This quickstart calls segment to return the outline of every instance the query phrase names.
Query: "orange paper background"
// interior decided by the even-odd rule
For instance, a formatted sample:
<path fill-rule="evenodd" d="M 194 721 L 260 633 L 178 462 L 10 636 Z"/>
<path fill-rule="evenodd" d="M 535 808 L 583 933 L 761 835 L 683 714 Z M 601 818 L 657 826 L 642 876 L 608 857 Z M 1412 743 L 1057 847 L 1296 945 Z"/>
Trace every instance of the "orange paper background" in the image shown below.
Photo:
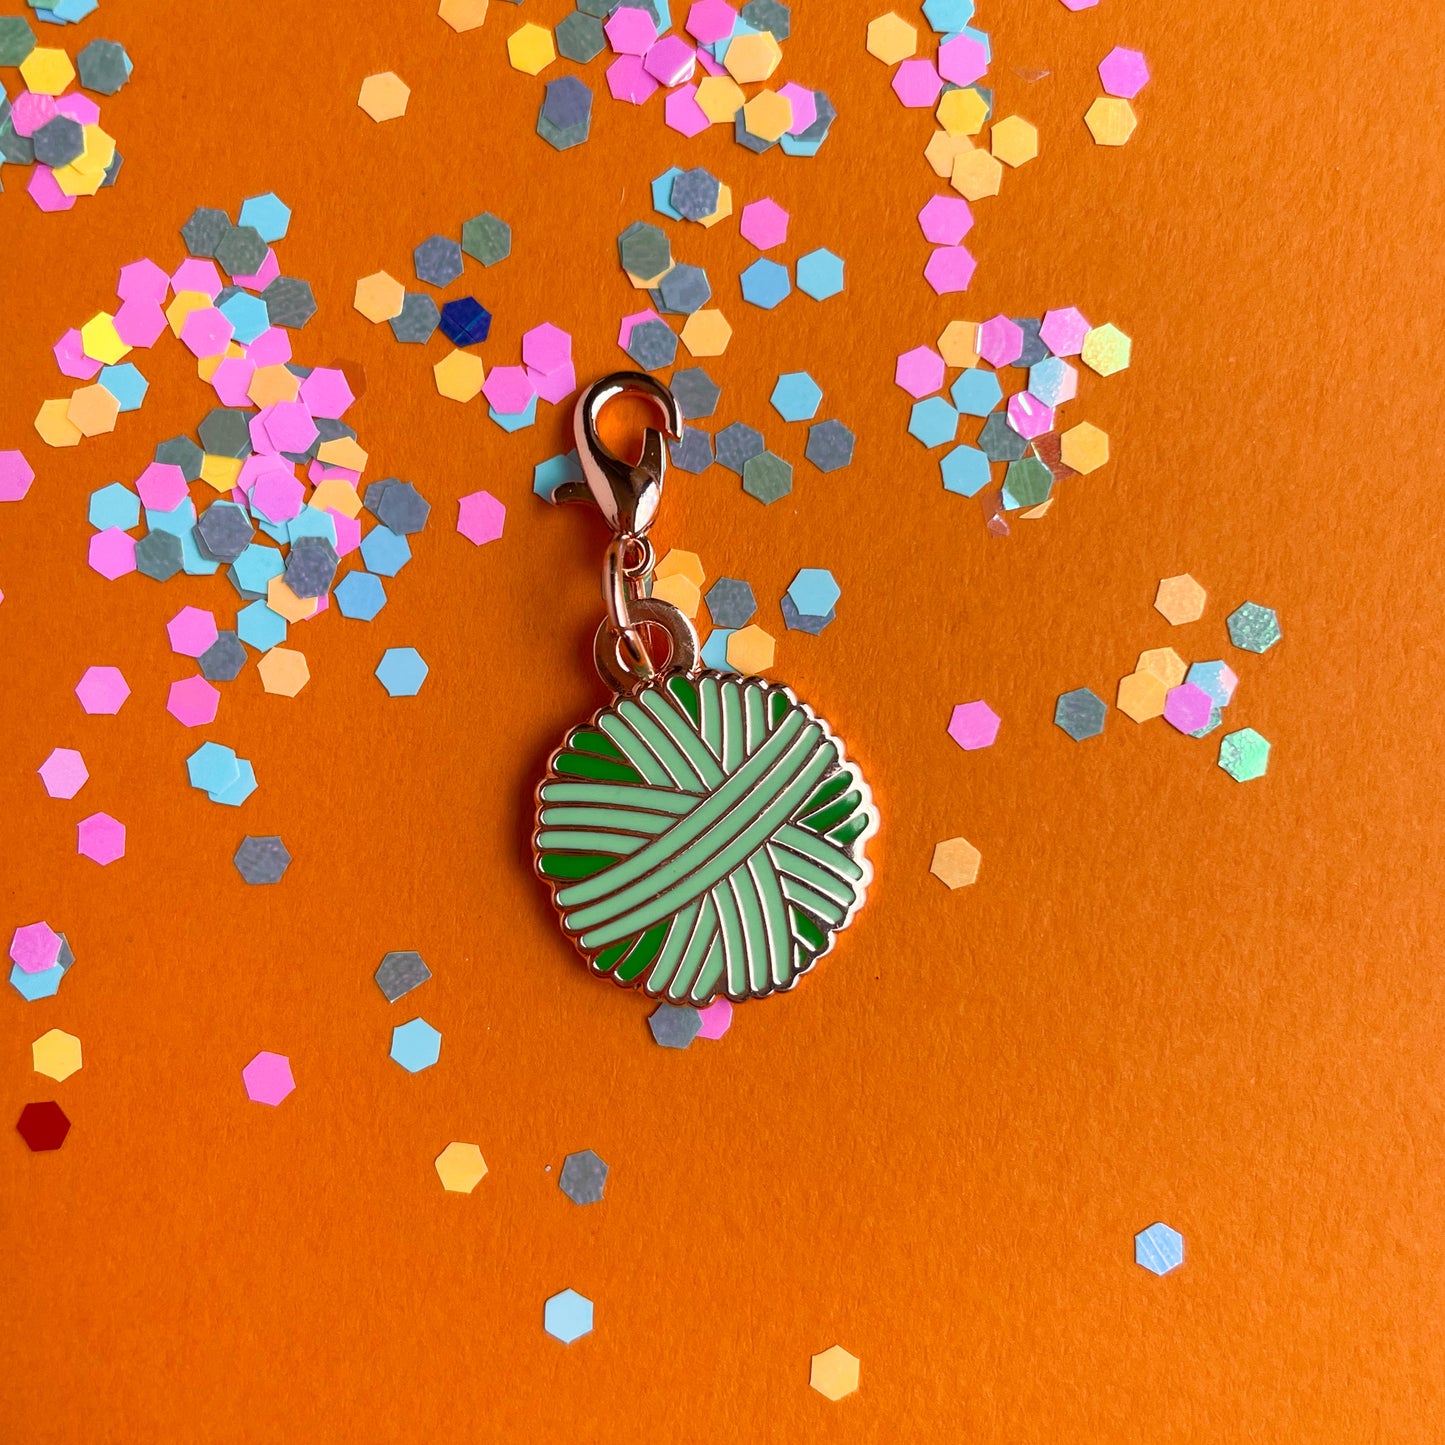
<path fill-rule="evenodd" d="M 1039 124 L 1043 153 L 977 208 L 973 291 L 941 302 L 925 287 L 915 212 L 940 187 L 922 159 L 930 117 L 901 109 L 862 42 L 868 6 L 799 0 L 780 75 L 826 89 L 842 114 L 815 161 L 748 155 L 721 128 L 691 143 L 608 97 L 599 61 L 592 141 L 557 155 L 532 130 L 543 82 L 506 68 L 507 31 L 566 13 L 563 0 L 494 6 L 483 30 L 457 37 L 420 0 L 334 5 L 115 5 L 42 43 L 124 40 L 137 73 L 102 112 L 127 161 L 118 186 L 58 217 L 37 212 L 9 167 L 0 204 L 0 446 L 24 446 L 40 476 L 0 521 L 3 931 L 42 915 L 71 936 L 79 961 L 56 999 L 29 1005 L 3 990 L 2 1108 L 55 1096 L 75 1122 L 60 1153 L 1 1146 L 0 1434 L 17 1441 L 1242 1441 L 1431 1441 L 1442 1417 L 1442 989 L 1439 970 L 1438 429 L 1440 7 L 1278 0 L 1233 8 L 1111 0 L 1074 16 L 1054 0 L 985 4 L 998 106 Z M 763 510 L 721 469 L 671 485 L 657 536 L 754 585 L 786 679 L 834 723 L 868 772 L 884 814 L 874 895 L 837 950 L 790 996 L 741 1009 L 727 1039 L 677 1054 L 651 1045 L 643 1000 L 589 980 L 563 941 L 529 863 L 530 794 L 550 747 L 603 698 L 587 659 L 603 533 L 597 518 L 534 500 L 531 466 L 565 445 L 563 411 L 511 438 L 431 387 L 443 340 L 405 348 L 350 309 L 354 279 L 382 267 L 409 278 L 411 247 L 489 207 L 514 225 L 512 259 L 467 281 L 496 317 L 487 362 L 515 362 L 520 332 L 546 318 L 572 331 L 582 379 L 617 366 L 616 321 L 639 302 L 615 264 L 616 233 L 651 212 L 647 181 L 670 164 L 708 164 L 743 202 L 770 193 L 793 214 L 786 259 L 823 244 L 847 258 L 845 296 L 746 308 L 735 278 L 752 255 L 732 224 L 670 227 L 677 256 L 705 265 L 737 334 L 716 363 L 724 420 L 753 422 L 800 467 L 792 497 Z M 313 281 L 322 310 L 296 341 L 298 361 L 358 360 L 370 387 L 351 415 L 377 474 L 413 478 L 434 503 L 433 523 L 370 627 L 330 615 L 292 630 L 313 677 L 295 701 L 265 695 L 249 666 L 204 732 L 254 760 L 261 790 L 236 814 L 187 789 L 182 760 L 201 740 L 163 712 L 167 685 L 190 666 L 169 653 L 163 624 L 183 603 L 235 607 L 225 578 L 106 582 L 84 566 L 86 494 L 139 472 L 157 440 L 194 426 L 210 401 L 176 342 L 139 356 L 152 396 L 109 435 L 53 453 L 29 429 L 41 399 L 66 392 L 47 347 L 111 300 L 118 266 L 145 254 L 174 267 L 189 210 L 275 189 L 295 208 L 282 269 Z M 1114 437 L 1108 469 L 1061 485 L 1052 515 L 997 542 L 911 438 L 892 359 L 951 320 L 1070 304 L 1133 335 L 1135 364 L 1068 407 Z M 1239 787 L 1213 765 L 1217 747 L 1112 714 L 1104 737 L 1076 746 L 1050 723 L 1057 694 L 1084 685 L 1108 697 L 1144 647 L 1236 661 L 1243 680 L 1228 719 L 1273 740 L 1268 778 Z M 806 366 L 859 441 L 851 469 L 821 477 L 766 402 L 778 371 Z M 1153 70 L 1128 147 L 1096 149 L 1080 121 L 1112 44 L 1142 46 Z M 783 632 L 776 602 L 799 565 L 831 566 L 844 589 L 836 624 L 817 640 Z M 243 833 L 280 832 L 296 859 L 280 887 L 245 888 L 229 860 Z M 1262 659 L 1228 651 L 1223 617 L 1247 597 L 1278 608 L 1286 640 Z M 444 1032 L 441 1065 L 410 1078 L 386 1058 L 390 1027 L 420 1012 Z M 239 1070 L 262 1047 L 291 1056 L 299 1088 L 275 1111 L 245 1101 Z M 597 1301 L 596 1332 L 567 1349 L 541 1332 L 542 1299 L 570 1285 Z M 456 497 L 484 485 L 508 504 L 506 537 L 478 551 L 453 531 Z M 563 1154 L 590 1146 L 613 1166 L 603 1205 L 578 1210 L 555 1187 Z M 83 716 L 71 691 L 85 665 L 118 663 L 135 691 L 118 718 Z M 129 825 L 127 857 L 103 870 L 74 854 L 74 821 L 102 807 Z M 1205 619 L 1173 630 L 1149 607 L 1158 578 L 1188 569 L 1210 589 Z M 808 1356 L 838 1342 L 862 1359 L 861 1391 L 835 1405 L 808 1388 Z M 59 1086 L 30 1073 L 29 1041 L 53 1025 L 82 1037 L 85 1070 Z M 453 1138 L 479 1142 L 491 1172 L 472 1197 L 443 1194 L 430 1161 Z M 432 666 L 419 699 L 389 701 L 371 674 L 383 646 L 411 644 Z M 1132 1263 L 1132 1234 L 1159 1218 L 1184 1232 L 1186 1266 L 1158 1280 Z M 951 895 L 927 873 L 934 842 L 959 833 L 984 852 L 979 885 Z M 377 127 L 353 103 L 362 76 L 391 67 L 414 89 L 405 119 Z M 965 755 L 944 734 L 951 706 L 979 696 L 1005 719 L 993 749 Z M 370 979 L 384 950 L 420 948 L 435 979 L 392 1007 Z M 54 745 L 81 748 L 92 780 L 71 804 L 45 798 L 33 771 Z"/>

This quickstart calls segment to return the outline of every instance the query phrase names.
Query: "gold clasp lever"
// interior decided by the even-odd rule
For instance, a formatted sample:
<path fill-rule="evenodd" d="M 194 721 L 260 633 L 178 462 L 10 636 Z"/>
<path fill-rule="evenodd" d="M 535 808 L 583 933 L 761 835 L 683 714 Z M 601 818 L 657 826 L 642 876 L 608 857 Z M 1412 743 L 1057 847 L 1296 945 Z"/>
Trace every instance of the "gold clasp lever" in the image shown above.
<path fill-rule="evenodd" d="M 676 440 L 682 436 L 683 422 L 680 405 L 669 389 L 650 374 L 618 371 L 594 383 L 579 397 L 574 414 L 574 438 L 585 481 L 564 483 L 554 494 L 557 501 L 594 501 L 617 537 L 644 537 L 654 520 L 659 506 L 668 457 L 663 433 L 651 427 L 644 429 L 641 456 L 636 464 L 630 464 L 613 454 L 600 439 L 596 420 L 607 403 L 623 395 L 639 396 L 655 404 L 663 415 L 666 436 Z"/>

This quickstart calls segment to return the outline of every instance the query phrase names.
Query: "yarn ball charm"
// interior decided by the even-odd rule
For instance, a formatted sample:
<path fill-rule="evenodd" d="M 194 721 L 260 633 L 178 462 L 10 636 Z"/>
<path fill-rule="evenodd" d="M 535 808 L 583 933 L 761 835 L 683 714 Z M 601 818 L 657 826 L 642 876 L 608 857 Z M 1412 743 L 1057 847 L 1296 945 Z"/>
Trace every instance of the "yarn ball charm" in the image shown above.
<path fill-rule="evenodd" d="M 788 989 L 822 957 L 862 905 L 872 873 L 864 851 L 879 822 L 868 787 L 827 724 L 785 686 L 760 679 L 707 672 L 661 676 L 613 702 L 571 733 L 553 756 L 537 793 L 536 870 L 551 888 L 561 922 L 595 974 L 670 1002 L 701 1007 L 720 995 L 736 1002 Z"/>

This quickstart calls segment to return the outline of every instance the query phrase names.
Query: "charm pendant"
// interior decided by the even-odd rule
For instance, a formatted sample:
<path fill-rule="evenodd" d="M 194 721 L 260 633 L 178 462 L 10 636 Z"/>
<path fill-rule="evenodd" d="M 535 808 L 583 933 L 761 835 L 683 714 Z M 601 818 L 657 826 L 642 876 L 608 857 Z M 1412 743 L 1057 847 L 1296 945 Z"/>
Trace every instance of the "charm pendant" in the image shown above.
<path fill-rule="evenodd" d="M 663 410 L 670 436 L 680 435 L 681 418 L 671 392 L 649 375 L 621 373 L 594 384 L 579 400 L 575 429 L 586 482 L 569 484 L 558 500 L 595 500 L 615 530 L 603 577 L 608 611 L 595 640 L 598 668 L 616 696 L 555 751 L 537 795 L 536 870 L 549 885 L 563 925 L 596 974 L 674 1003 L 701 1006 L 722 995 L 736 1002 L 790 988 L 822 956 L 860 907 L 872 873 L 863 850 L 879 824 L 867 785 L 825 722 L 780 683 L 698 669 L 696 635 L 679 609 L 642 593 L 654 561 L 646 531 L 655 516 L 665 467 L 664 438 L 649 427 L 639 464 L 629 467 L 601 446 L 594 423 L 603 404 L 623 392 L 647 396 Z"/>

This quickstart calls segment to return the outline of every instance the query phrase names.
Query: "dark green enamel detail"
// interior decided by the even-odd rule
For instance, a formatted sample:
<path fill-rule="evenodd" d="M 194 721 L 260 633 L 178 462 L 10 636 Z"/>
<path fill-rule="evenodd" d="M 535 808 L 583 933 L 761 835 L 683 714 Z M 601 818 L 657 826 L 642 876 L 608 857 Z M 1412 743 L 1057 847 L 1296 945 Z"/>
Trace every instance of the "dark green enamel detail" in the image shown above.
<path fill-rule="evenodd" d="M 670 926 L 670 920 L 653 926 L 641 935 L 626 958 L 617 970 L 617 977 L 624 982 L 630 982 L 651 966 L 660 951 Z"/>
<path fill-rule="evenodd" d="M 540 866 L 544 876 L 567 880 L 587 878 L 612 865 L 616 860 L 603 855 L 548 852 L 541 855 Z"/>
<path fill-rule="evenodd" d="M 639 784 L 643 782 L 641 775 L 626 762 L 615 762 L 586 753 L 565 752 L 558 755 L 553 768 L 557 773 L 576 776 L 598 781 L 622 782 Z"/>
<path fill-rule="evenodd" d="M 859 813 L 827 833 L 830 840 L 843 845 L 847 845 L 857 839 L 869 827 L 869 819 L 865 813 Z"/>
<path fill-rule="evenodd" d="M 791 705 L 786 697 L 780 693 L 774 693 L 770 695 L 769 708 L 769 724 L 774 727 L 782 720 Z"/>
<path fill-rule="evenodd" d="M 626 939 L 602 951 L 593 961 L 593 966 L 596 971 L 602 973 L 610 973 L 614 967 L 632 945 L 634 940 Z"/>
<path fill-rule="evenodd" d="M 794 933 L 803 946 L 816 953 L 822 951 L 826 944 L 826 937 L 819 929 L 812 919 L 795 908 L 790 910 L 790 916 Z"/>
<path fill-rule="evenodd" d="M 813 814 L 800 819 L 801 824 L 819 833 L 824 833 L 850 816 L 862 803 L 861 792 L 851 791 L 842 797 Z"/>
<path fill-rule="evenodd" d="M 803 805 L 800 811 L 800 817 L 805 819 L 808 815 L 817 810 L 853 785 L 853 778 L 847 769 L 840 769 L 825 779 Z"/>
<path fill-rule="evenodd" d="M 610 738 L 601 732 L 587 729 L 577 729 L 567 743 L 570 748 L 613 760 L 627 767 L 626 759 Z"/>
<path fill-rule="evenodd" d="M 673 696 L 682 704 L 695 725 L 700 724 L 701 714 L 700 702 L 697 687 L 688 679 L 678 675 L 669 680 L 668 687 Z"/>

